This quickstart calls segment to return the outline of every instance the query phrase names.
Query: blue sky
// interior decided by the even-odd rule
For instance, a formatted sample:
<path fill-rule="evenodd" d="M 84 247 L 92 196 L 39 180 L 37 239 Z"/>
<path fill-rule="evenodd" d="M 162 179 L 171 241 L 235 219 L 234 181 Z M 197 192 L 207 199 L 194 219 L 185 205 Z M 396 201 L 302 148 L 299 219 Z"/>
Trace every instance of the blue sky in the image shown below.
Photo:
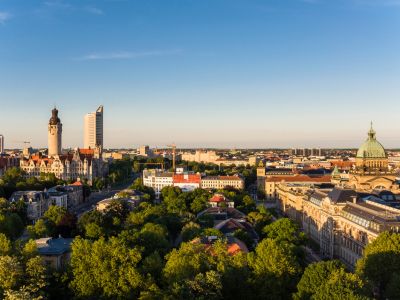
<path fill-rule="evenodd" d="M 95 0 L 0 0 L 0 132 L 6 136 L 6 147 L 22 146 L 12 141 L 30 140 L 35 147 L 47 145 L 47 123 L 54 103 L 59 108 L 63 126 L 63 147 L 74 147 L 83 145 L 83 115 L 103 104 L 105 108 L 105 147 L 131 147 L 143 144 L 162 146 L 173 142 L 182 147 L 300 147 L 307 146 L 336 147 L 358 146 L 365 138 L 369 123 L 373 119 L 380 141 L 387 147 L 400 147 L 400 0 Z"/>

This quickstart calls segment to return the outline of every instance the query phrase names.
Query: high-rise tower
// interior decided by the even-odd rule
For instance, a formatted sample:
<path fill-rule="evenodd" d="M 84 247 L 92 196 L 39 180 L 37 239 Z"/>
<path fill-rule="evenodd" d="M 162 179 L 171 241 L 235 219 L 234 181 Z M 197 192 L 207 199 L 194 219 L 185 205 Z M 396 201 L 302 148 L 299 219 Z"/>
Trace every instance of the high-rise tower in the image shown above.
<path fill-rule="evenodd" d="M 84 148 L 89 148 L 93 149 L 97 147 L 103 148 L 103 111 L 104 109 L 102 105 L 94 112 L 85 115 L 84 120 Z"/>
<path fill-rule="evenodd" d="M 62 143 L 62 125 L 60 120 L 58 116 L 58 111 L 55 107 L 52 111 L 52 116 L 49 121 L 48 130 L 48 155 L 49 157 L 59 155 L 61 155 Z"/>
<path fill-rule="evenodd" d="M 4 151 L 4 136 L 0 134 L 0 153 L 1 155 Z"/>

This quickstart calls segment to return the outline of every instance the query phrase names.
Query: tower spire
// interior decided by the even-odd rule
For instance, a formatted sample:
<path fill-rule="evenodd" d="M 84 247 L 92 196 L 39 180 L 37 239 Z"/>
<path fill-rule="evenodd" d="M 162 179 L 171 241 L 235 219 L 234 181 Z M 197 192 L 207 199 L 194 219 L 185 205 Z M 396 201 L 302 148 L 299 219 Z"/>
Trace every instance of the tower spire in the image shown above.
<path fill-rule="evenodd" d="M 368 133 L 369 138 L 371 139 L 375 139 L 376 137 L 376 133 L 373 128 L 373 123 L 371 120 L 371 124 L 370 129 Z"/>

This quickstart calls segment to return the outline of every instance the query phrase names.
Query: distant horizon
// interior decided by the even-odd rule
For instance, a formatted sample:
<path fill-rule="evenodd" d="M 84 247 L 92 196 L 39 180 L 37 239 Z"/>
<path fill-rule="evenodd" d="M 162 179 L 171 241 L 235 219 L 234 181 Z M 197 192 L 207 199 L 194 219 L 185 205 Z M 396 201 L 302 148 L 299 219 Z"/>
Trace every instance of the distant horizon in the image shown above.
<path fill-rule="evenodd" d="M 250 150 L 248 151 L 257 150 L 268 151 L 272 150 L 276 150 L 280 151 L 280 150 L 303 149 L 310 149 L 333 150 L 344 150 L 357 151 L 360 147 L 279 147 L 257 148 L 234 148 L 212 147 L 180 147 L 179 148 L 177 144 L 177 152 L 184 151 L 198 150 L 211 151 L 225 151 L 246 150 Z M 141 146 L 149 146 L 150 149 L 165 150 L 171 150 L 171 148 L 165 147 L 160 147 L 147 145 L 143 144 L 145 145 L 140 145 L 136 147 L 107 148 L 103 149 L 107 151 L 114 150 L 137 150 Z M 20 148 L 6 148 L 3 150 L 8 151 L 19 150 L 21 151 L 25 148 Z M 82 147 L 71 147 L 69 148 L 62 148 L 62 152 L 63 151 L 73 150 L 78 148 L 83 149 Z M 400 147 L 396 148 L 395 147 L 391 148 L 385 148 L 386 151 L 400 151 Z M 48 149 L 45 147 L 32 147 L 33 150 L 37 150 L 39 151 Z"/>

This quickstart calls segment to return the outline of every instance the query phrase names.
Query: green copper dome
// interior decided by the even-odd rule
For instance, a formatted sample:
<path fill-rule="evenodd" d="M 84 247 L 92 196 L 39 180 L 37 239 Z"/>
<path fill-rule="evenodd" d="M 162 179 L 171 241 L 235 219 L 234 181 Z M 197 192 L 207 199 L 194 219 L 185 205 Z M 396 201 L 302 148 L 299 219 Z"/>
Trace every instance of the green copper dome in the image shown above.
<path fill-rule="evenodd" d="M 359 158 L 387 158 L 384 147 L 376 140 L 376 133 L 373 129 L 372 126 L 372 122 L 371 124 L 371 128 L 369 132 L 368 133 L 368 139 L 362 144 L 357 153 L 356 157 Z"/>

